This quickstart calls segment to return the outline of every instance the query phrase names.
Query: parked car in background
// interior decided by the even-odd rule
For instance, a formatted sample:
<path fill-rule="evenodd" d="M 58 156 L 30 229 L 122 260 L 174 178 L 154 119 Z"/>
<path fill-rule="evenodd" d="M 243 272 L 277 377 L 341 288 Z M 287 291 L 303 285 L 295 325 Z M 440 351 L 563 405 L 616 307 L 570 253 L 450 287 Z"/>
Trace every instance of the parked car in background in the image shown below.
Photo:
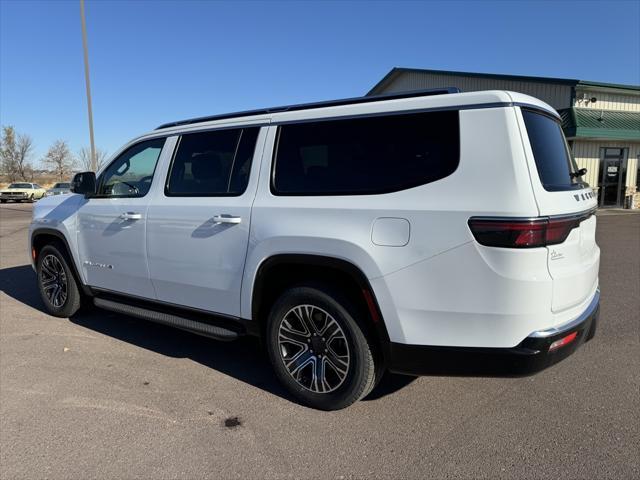
<path fill-rule="evenodd" d="M 3 203 L 10 201 L 22 202 L 27 201 L 32 202 L 45 196 L 46 190 L 36 183 L 12 183 L 7 188 L 0 191 L 0 202 Z"/>
<path fill-rule="evenodd" d="M 46 191 L 46 196 L 58 195 L 71 193 L 71 184 L 69 183 L 56 183 L 53 187 Z"/>

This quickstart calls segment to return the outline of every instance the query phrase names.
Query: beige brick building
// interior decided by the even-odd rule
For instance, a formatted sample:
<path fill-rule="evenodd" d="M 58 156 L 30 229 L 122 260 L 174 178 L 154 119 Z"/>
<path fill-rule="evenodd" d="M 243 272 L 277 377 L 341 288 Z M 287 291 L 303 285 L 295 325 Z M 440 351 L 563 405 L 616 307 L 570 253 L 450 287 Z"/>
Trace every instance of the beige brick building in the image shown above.
<path fill-rule="evenodd" d="M 496 89 L 520 92 L 539 98 L 554 107 L 562 115 L 564 131 L 579 167 L 587 168 L 586 180 L 597 191 L 600 207 L 618 207 L 629 206 L 634 200 L 637 206 L 640 201 L 640 85 L 623 85 L 568 79 L 430 70 L 402 68 L 393 68 L 367 95 L 432 88 L 457 87 L 464 91 L 472 91 Z"/>

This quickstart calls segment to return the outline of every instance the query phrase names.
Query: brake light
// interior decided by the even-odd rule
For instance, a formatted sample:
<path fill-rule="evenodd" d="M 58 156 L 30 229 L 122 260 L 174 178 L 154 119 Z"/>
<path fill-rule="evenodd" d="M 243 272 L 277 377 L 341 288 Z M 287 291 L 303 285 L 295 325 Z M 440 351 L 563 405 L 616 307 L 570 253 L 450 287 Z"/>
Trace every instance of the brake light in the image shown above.
<path fill-rule="evenodd" d="M 580 225 L 580 222 L 589 217 L 592 213 L 584 214 L 584 215 L 560 218 L 539 218 L 522 220 L 505 218 L 499 219 L 471 218 L 468 223 L 475 238 L 479 243 L 486 246 L 510 248 L 532 248 L 558 244 L 564 242 L 572 230 Z"/>
<path fill-rule="evenodd" d="M 549 348 L 549 351 L 553 351 L 566 345 L 572 342 L 576 339 L 578 332 L 574 332 L 552 343 Z"/>

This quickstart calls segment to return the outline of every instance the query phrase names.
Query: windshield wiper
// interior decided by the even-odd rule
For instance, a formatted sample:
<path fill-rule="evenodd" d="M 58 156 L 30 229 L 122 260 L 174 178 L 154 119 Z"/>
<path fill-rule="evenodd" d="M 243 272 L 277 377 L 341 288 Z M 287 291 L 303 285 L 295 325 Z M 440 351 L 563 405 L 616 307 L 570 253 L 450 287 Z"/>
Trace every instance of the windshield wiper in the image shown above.
<path fill-rule="evenodd" d="M 571 178 L 577 178 L 583 176 L 587 173 L 587 169 L 586 168 L 582 168 L 575 172 L 571 172 L 570 175 Z"/>

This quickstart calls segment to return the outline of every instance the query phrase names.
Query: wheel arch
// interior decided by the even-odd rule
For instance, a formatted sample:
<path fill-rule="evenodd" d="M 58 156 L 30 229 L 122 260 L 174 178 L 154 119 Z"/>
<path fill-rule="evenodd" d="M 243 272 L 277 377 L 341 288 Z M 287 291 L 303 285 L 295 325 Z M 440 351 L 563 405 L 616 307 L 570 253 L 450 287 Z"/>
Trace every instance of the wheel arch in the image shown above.
<path fill-rule="evenodd" d="M 62 231 L 51 228 L 37 228 L 32 231 L 30 239 L 32 261 L 36 266 L 39 253 L 45 245 L 58 244 L 63 248 L 68 259 L 73 273 L 83 293 L 87 295 L 91 295 L 91 290 L 85 284 L 78 268 L 68 240 Z"/>
<path fill-rule="evenodd" d="M 272 255 L 261 262 L 254 277 L 251 295 L 251 319 L 258 323 L 261 334 L 266 324 L 266 320 L 270 308 L 281 293 L 290 286 L 305 282 L 330 282 L 342 290 L 363 309 L 368 313 L 368 325 L 375 336 L 385 360 L 388 354 L 389 336 L 376 295 L 368 279 L 361 269 L 347 260 L 318 254 L 281 253 Z"/>

